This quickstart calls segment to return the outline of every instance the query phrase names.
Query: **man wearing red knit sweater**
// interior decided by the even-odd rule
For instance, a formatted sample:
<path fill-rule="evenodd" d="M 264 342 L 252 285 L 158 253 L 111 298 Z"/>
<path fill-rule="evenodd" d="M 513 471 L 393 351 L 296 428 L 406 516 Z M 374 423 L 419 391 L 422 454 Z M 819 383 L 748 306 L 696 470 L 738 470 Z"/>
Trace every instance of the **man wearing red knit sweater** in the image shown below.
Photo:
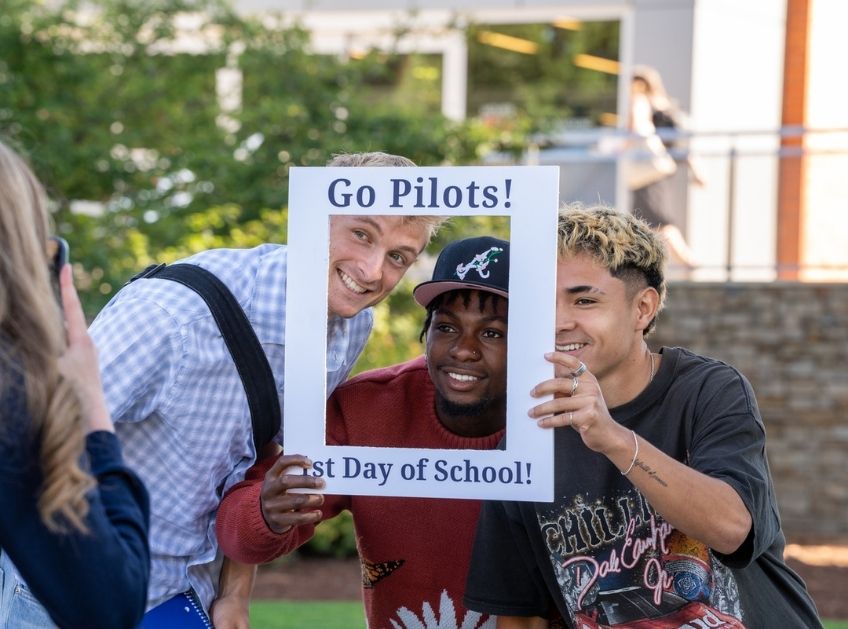
<path fill-rule="evenodd" d="M 338 387 L 327 404 L 327 439 L 330 444 L 449 449 L 492 449 L 503 438 L 505 422 L 509 243 L 487 236 L 452 242 L 440 254 L 431 281 L 417 285 L 413 296 L 427 311 L 421 336 L 426 338 L 426 355 L 408 362 L 361 374 Z M 245 481 L 233 487 L 221 504 L 217 519 L 218 542 L 227 556 L 243 563 L 264 563 L 293 550 L 313 536 L 315 523 L 349 509 L 353 514 L 362 569 L 365 611 L 370 629 L 431 626 L 467 628 L 494 627 L 495 619 L 463 608 L 462 599 L 480 503 L 475 500 L 323 495 L 287 493 L 293 487 L 321 487 L 322 479 L 282 473 L 292 460 L 275 457 L 263 459 L 248 471 Z"/>

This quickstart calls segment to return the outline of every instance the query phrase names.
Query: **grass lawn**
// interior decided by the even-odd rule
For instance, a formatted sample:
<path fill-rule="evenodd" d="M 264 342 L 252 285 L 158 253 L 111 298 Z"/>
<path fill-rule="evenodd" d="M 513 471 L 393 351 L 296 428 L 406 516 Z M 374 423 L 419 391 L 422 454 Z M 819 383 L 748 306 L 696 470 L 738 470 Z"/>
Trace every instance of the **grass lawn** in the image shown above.
<path fill-rule="evenodd" d="M 316 601 L 312 602 L 290 601 L 255 601 L 251 604 L 250 615 L 252 629 L 303 629 L 317 627 L 324 629 L 366 629 L 361 601 Z M 825 629 L 848 629 L 848 620 L 823 620 Z"/>
<path fill-rule="evenodd" d="M 250 610 L 251 629 L 302 629 L 311 628 L 334 629 L 366 629 L 362 601 L 252 601 Z"/>

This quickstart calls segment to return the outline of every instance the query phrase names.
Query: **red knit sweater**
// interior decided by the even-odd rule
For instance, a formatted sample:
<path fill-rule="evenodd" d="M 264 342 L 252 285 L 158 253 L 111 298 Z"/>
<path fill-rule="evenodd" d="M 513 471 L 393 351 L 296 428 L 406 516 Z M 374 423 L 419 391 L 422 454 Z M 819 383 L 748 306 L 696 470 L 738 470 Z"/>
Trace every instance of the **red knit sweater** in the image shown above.
<path fill-rule="evenodd" d="M 363 597 L 369 629 L 415 626 L 464 627 L 494 626 L 493 620 L 463 608 L 462 599 L 480 502 L 473 500 L 359 496 L 326 496 L 323 508 L 325 520 L 348 508 L 353 514 L 363 575 Z M 329 400 L 327 410 L 328 444 L 451 449 L 494 449 L 504 432 L 481 438 L 461 437 L 445 429 L 435 414 L 434 389 L 422 357 L 406 363 L 362 374 L 339 386 Z M 314 525 L 301 526 L 281 535 L 270 531 L 261 514 L 259 496 L 264 475 L 274 462 L 274 457 L 257 463 L 248 473 L 245 481 L 235 486 L 222 501 L 217 518 L 218 542 L 226 555 L 245 563 L 262 563 L 292 551 L 313 536 Z"/>

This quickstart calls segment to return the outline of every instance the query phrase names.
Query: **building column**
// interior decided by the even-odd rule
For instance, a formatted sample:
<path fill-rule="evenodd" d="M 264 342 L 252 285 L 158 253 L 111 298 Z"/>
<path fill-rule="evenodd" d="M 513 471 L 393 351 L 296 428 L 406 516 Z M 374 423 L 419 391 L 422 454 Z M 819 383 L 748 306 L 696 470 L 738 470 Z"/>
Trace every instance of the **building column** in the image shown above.
<path fill-rule="evenodd" d="M 791 137 L 782 137 L 778 184 L 777 232 L 776 255 L 778 280 L 798 280 L 804 260 L 803 245 L 806 209 L 806 159 L 803 153 L 805 143 L 804 134 L 800 133 Z M 807 97 L 810 7 L 812 0 L 787 0 L 782 118 L 782 128 L 792 127 L 805 128 L 807 121 Z"/>

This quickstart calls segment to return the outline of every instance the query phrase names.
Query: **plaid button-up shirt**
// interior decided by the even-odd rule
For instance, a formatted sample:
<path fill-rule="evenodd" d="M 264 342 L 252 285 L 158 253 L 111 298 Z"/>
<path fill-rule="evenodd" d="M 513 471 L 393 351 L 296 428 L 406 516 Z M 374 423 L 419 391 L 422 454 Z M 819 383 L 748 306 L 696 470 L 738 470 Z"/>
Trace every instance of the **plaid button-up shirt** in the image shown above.
<path fill-rule="evenodd" d="M 151 542 L 152 567 L 148 604 L 149 608 L 193 586 L 207 610 L 215 595 L 221 559 L 215 536 L 215 516 L 220 499 L 231 486 L 240 481 L 256 457 L 252 441 L 252 425 L 242 383 L 206 302 L 190 289 L 170 280 L 154 279 L 138 280 L 122 289 L 93 322 L 90 331 L 97 346 L 106 397 L 127 462 L 142 478 L 151 494 Z M 282 407 L 284 380 L 287 254 L 285 245 L 264 245 L 248 250 L 219 249 L 202 252 L 183 261 L 197 264 L 214 273 L 227 285 L 245 311 L 265 351 L 273 371 Z M 372 328 L 372 312 L 367 310 L 350 319 L 333 318 L 328 322 L 327 395 L 347 377 Z"/>

